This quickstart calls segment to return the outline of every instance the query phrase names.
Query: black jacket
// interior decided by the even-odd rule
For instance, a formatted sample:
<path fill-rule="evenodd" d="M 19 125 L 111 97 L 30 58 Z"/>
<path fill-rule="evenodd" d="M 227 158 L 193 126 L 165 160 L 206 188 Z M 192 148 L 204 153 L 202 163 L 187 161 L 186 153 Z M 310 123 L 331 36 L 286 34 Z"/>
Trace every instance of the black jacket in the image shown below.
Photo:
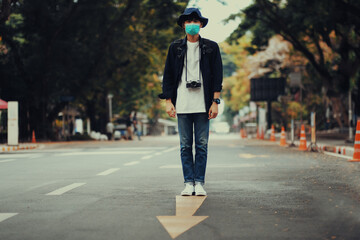
<path fill-rule="evenodd" d="M 200 67 L 202 75 L 206 110 L 208 112 L 212 104 L 213 96 L 214 92 L 220 92 L 222 88 L 223 73 L 221 55 L 217 43 L 207 39 L 199 37 L 199 43 L 201 54 L 200 63 Z M 162 88 L 163 92 L 158 97 L 162 99 L 168 99 L 170 98 L 175 107 L 177 95 L 177 90 L 183 70 L 184 58 L 187 48 L 187 37 L 174 41 L 169 48 L 164 71 Z"/>

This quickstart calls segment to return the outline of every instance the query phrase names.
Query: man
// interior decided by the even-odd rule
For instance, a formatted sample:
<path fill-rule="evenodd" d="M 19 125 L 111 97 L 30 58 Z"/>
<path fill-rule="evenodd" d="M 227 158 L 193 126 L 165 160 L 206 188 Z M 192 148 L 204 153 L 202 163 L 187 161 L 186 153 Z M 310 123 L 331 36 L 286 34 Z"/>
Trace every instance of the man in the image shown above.
<path fill-rule="evenodd" d="M 170 117 L 175 118 L 177 114 L 180 139 L 181 157 L 185 188 L 180 194 L 184 196 L 195 195 L 199 196 L 207 194 L 203 187 L 205 180 L 205 175 L 207 160 L 207 151 L 209 132 L 209 120 L 215 118 L 218 113 L 218 104 L 220 104 L 220 92 L 222 89 L 222 63 L 218 45 L 214 42 L 200 37 L 199 30 L 207 25 L 208 19 L 202 16 L 200 11 L 196 8 L 187 8 L 177 21 L 178 25 L 184 29 L 186 33 L 186 38 L 175 41 L 170 45 L 165 66 L 163 80 L 163 93 L 158 96 L 162 99 L 166 99 L 166 111 Z M 195 135 L 195 162 L 192 151 L 193 138 Z"/>
<path fill-rule="evenodd" d="M 112 122 L 108 122 L 106 126 L 107 136 L 108 136 L 108 140 L 112 140 L 114 130 L 114 126 Z"/>

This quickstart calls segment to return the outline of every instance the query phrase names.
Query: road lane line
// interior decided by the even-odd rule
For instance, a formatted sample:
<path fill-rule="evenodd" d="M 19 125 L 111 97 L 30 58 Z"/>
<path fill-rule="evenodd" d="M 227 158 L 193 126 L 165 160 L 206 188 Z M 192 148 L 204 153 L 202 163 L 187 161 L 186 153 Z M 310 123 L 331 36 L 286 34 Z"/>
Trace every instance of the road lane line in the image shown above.
<path fill-rule="evenodd" d="M 19 213 L 0 213 L 0 222 L 4 221 L 9 218 L 10 218 L 18 214 Z"/>
<path fill-rule="evenodd" d="M 53 181 L 47 182 L 46 183 L 42 183 L 38 185 L 31 187 L 30 187 L 25 191 L 32 191 L 38 188 L 39 188 L 52 184 L 60 182 L 56 180 Z"/>
<path fill-rule="evenodd" d="M 133 161 L 131 162 L 125 163 L 124 166 L 128 166 L 135 165 L 141 163 L 138 161 Z"/>
<path fill-rule="evenodd" d="M 332 153 L 324 151 L 325 154 L 332 156 L 344 158 L 348 159 L 352 159 L 354 157 L 339 154 L 335 153 Z"/>
<path fill-rule="evenodd" d="M 162 154 L 162 152 L 159 152 L 155 153 L 156 156 L 158 156 Z"/>
<path fill-rule="evenodd" d="M 96 175 L 99 176 L 105 176 L 115 172 L 119 170 L 121 168 L 111 168 L 107 170 Z"/>
<path fill-rule="evenodd" d="M 6 159 L 13 158 L 28 158 L 40 155 L 38 154 L 31 154 L 15 153 L 10 153 L 8 154 L 0 154 L 0 159 L 8 158 Z"/>
<path fill-rule="evenodd" d="M 263 164 L 248 164 L 244 163 L 246 164 L 212 164 L 207 166 L 207 168 L 239 168 L 256 167 L 265 167 L 265 165 Z M 178 169 L 183 167 L 180 165 L 164 165 L 159 167 L 159 168 L 164 169 Z"/>
<path fill-rule="evenodd" d="M 121 147 L 119 148 L 99 148 L 99 150 L 104 151 L 119 151 L 123 150 L 121 151 L 128 150 L 126 151 L 133 150 L 137 151 L 142 150 L 162 150 L 166 148 L 164 147 Z"/>
<path fill-rule="evenodd" d="M 15 159 L 9 159 L 5 160 L 0 160 L 0 163 L 8 162 L 15 161 Z"/>
<path fill-rule="evenodd" d="M 145 156 L 140 159 L 144 160 L 149 159 L 155 156 L 153 155 L 147 155 L 149 156 Z"/>
<path fill-rule="evenodd" d="M 163 151 L 161 152 L 165 153 L 173 151 L 177 149 L 179 149 L 178 145 L 177 147 L 173 147 Z"/>
<path fill-rule="evenodd" d="M 62 195 L 62 194 L 74 189 L 81 186 L 87 184 L 85 183 L 74 183 L 72 184 L 71 184 L 67 186 L 63 187 L 51 192 L 46 194 L 47 195 Z"/>
<path fill-rule="evenodd" d="M 108 152 L 101 151 L 97 152 L 74 152 L 57 154 L 54 156 L 73 156 L 90 155 L 113 155 L 128 154 L 132 154 L 143 155 L 152 153 L 154 151 L 112 151 Z"/>

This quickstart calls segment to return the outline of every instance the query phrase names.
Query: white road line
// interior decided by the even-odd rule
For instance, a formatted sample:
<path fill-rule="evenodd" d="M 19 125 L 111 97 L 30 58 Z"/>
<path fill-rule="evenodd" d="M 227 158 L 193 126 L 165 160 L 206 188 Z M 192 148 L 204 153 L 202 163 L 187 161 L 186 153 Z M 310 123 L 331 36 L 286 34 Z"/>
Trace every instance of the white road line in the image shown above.
<path fill-rule="evenodd" d="M 71 184 L 62 188 L 60 188 L 56 190 L 46 194 L 47 195 L 62 195 L 64 193 L 81 186 L 87 184 L 85 183 L 75 183 Z"/>
<path fill-rule="evenodd" d="M 131 162 L 125 163 L 124 166 L 128 166 L 135 165 L 141 163 L 138 161 L 133 161 Z"/>
<path fill-rule="evenodd" d="M 0 213 L 0 222 L 4 221 L 9 218 L 10 218 L 18 214 L 19 213 Z"/>
<path fill-rule="evenodd" d="M 121 168 L 111 168 L 107 170 L 96 175 L 99 176 L 105 176 L 115 172 L 119 170 Z"/>
<path fill-rule="evenodd" d="M 40 154 L 30 154 L 14 153 L 10 153 L 8 154 L 0 154 L 0 159 L 9 158 L 7 159 L 12 158 L 28 158 L 37 156 Z"/>
<path fill-rule="evenodd" d="M 28 188 L 26 191 L 32 191 L 38 188 L 39 188 L 52 184 L 59 182 L 56 180 L 55 181 L 45 182 L 47 183 L 42 183 L 38 185 Z"/>
<path fill-rule="evenodd" d="M 144 160 L 149 159 L 155 156 L 153 155 L 147 155 L 149 156 L 145 156 L 140 159 Z"/>
<path fill-rule="evenodd" d="M 175 169 L 182 168 L 182 166 L 180 165 L 163 165 L 165 166 L 161 166 L 158 168 L 167 169 Z"/>
<path fill-rule="evenodd" d="M 0 160 L 0 163 L 8 162 L 15 161 L 15 159 L 9 159 L 5 160 Z"/>
<path fill-rule="evenodd" d="M 104 151 L 114 151 L 135 150 L 135 151 L 142 150 L 151 150 L 155 151 L 156 150 L 161 150 L 166 148 L 164 147 L 125 147 L 127 148 L 123 147 L 125 148 L 99 148 L 99 150 Z M 95 150 L 97 149 L 92 149 Z"/>
<path fill-rule="evenodd" d="M 333 153 L 332 153 L 324 151 L 325 154 L 332 156 L 339 157 L 347 159 L 353 159 L 351 158 L 353 157 L 344 155 Z"/>
<path fill-rule="evenodd" d="M 174 150 L 179 149 L 178 145 L 177 147 L 173 147 L 163 151 L 161 152 L 165 153 L 170 152 Z"/>
<path fill-rule="evenodd" d="M 256 167 L 265 167 L 265 165 L 259 164 L 211 164 L 213 165 L 208 165 L 207 168 L 239 168 Z M 180 165 L 163 165 L 165 166 L 161 166 L 158 168 L 165 169 L 178 169 L 183 167 Z"/>
<path fill-rule="evenodd" d="M 158 152 L 154 154 L 154 155 L 158 156 L 162 154 L 162 152 Z"/>
<path fill-rule="evenodd" d="M 79 152 L 67 153 L 63 153 L 55 155 L 56 156 L 72 156 L 89 155 L 112 155 L 129 154 L 134 154 L 143 155 L 152 153 L 152 151 L 112 151 L 108 152 L 104 151 L 100 151 L 98 152 Z"/>

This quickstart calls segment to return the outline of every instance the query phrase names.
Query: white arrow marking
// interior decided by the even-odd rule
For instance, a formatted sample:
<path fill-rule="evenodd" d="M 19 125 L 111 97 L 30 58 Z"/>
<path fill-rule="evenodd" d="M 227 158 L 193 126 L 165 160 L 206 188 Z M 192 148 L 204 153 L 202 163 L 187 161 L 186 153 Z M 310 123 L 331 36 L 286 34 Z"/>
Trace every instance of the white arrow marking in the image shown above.
<path fill-rule="evenodd" d="M 176 196 L 176 216 L 157 216 L 157 218 L 172 238 L 174 239 L 180 235 L 209 217 L 207 216 L 193 216 L 202 204 L 206 198 L 206 196 Z"/>

